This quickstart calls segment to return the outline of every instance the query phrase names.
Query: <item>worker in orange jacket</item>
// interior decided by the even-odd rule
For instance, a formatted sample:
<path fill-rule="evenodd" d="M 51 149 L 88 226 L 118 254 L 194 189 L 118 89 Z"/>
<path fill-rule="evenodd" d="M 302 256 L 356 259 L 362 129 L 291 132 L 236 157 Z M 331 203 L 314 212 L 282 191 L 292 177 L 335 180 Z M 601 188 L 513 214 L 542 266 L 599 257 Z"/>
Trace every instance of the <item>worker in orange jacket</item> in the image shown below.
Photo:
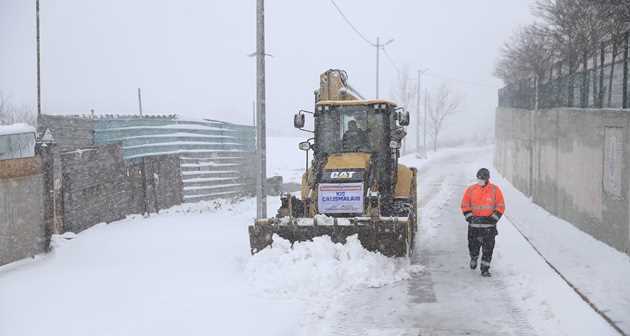
<path fill-rule="evenodd" d="M 477 173 L 477 183 L 468 187 L 465 192 L 461 204 L 461 209 L 465 218 L 468 223 L 468 245 L 471 259 L 469 264 L 471 269 L 476 269 L 480 250 L 482 250 L 481 271 L 481 275 L 487 277 L 491 276 L 489 270 L 493 251 L 495 244 L 495 237 L 498 233 L 496 227 L 497 223 L 505 212 L 505 205 L 503 195 L 501 189 L 496 185 L 490 182 L 490 174 L 489 170 L 485 168 L 481 168 Z"/>

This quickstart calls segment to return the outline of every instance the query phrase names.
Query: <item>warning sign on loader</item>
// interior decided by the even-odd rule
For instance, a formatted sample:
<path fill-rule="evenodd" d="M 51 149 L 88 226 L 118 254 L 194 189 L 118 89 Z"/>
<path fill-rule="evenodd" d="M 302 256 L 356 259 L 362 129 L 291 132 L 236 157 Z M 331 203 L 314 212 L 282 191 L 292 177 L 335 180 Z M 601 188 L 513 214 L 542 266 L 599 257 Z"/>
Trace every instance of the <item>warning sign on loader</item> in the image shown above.
<path fill-rule="evenodd" d="M 363 213 L 363 183 L 341 183 L 337 184 L 331 183 L 319 183 L 318 202 L 318 208 L 320 213 L 350 213 L 359 214 Z"/>

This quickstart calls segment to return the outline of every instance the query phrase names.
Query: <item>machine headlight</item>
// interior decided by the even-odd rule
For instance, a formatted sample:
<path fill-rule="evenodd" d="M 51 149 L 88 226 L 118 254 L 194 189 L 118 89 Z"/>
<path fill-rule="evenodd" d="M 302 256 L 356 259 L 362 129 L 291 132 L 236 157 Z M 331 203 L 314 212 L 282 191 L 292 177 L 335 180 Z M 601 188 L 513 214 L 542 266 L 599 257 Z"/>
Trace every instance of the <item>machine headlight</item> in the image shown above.
<path fill-rule="evenodd" d="M 396 141 L 390 141 L 390 148 L 393 149 L 399 149 L 400 147 L 400 143 Z"/>
<path fill-rule="evenodd" d="M 303 151 L 308 151 L 310 148 L 310 143 L 308 141 L 304 141 L 299 143 L 299 149 Z"/>

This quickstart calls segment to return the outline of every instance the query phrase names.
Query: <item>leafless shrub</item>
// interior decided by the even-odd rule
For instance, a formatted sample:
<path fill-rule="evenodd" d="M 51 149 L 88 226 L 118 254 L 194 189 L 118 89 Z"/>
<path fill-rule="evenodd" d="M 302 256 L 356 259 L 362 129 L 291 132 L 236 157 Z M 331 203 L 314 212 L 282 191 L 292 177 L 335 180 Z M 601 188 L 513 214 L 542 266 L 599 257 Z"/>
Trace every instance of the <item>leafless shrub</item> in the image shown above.
<path fill-rule="evenodd" d="M 434 151 L 437 151 L 439 137 L 445 121 L 447 117 L 457 112 L 461 106 L 462 100 L 462 96 L 457 93 L 447 85 L 442 85 L 432 94 L 431 94 L 427 103 L 428 111 L 428 127 L 433 143 Z"/>
<path fill-rule="evenodd" d="M 4 124 L 25 123 L 32 125 L 36 125 L 37 118 L 35 113 L 32 108 L 25 105 L 17 106 L 13 104 L 7 96 L 0 92 L 0 125 Z"/>

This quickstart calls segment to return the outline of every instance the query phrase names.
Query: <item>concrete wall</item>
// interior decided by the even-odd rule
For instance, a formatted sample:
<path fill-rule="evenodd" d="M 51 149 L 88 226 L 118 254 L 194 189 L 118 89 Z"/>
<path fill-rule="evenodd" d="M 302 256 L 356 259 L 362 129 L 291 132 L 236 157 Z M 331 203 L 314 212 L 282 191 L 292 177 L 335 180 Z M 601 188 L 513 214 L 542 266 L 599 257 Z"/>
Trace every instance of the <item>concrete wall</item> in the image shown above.
<path fill-rule="evenodd" d="M 630 252 L 630 195 L 628 191 L 630 179 L 630 138 L 628 134 L 630 115 L 624 110 L 558 108 L 538 111 L 507 108 L 498 108 L 496 115 L 496 147 L 495 164 L 498 170 L 520 190 L 551 213 L 572 223 L 585 232 L 621 251 Z"/>
<path fill-rule="evenodd" d="M 44 207 L 42 174 L 38 172 L 40 168 L 39 158 L 34 157 L 29 159 L 13 160 L 0 160 L 0 167 L 0 219 L 0 265 L 8 263 L 46 251 L 48 241 L 44 219 Z"/>

